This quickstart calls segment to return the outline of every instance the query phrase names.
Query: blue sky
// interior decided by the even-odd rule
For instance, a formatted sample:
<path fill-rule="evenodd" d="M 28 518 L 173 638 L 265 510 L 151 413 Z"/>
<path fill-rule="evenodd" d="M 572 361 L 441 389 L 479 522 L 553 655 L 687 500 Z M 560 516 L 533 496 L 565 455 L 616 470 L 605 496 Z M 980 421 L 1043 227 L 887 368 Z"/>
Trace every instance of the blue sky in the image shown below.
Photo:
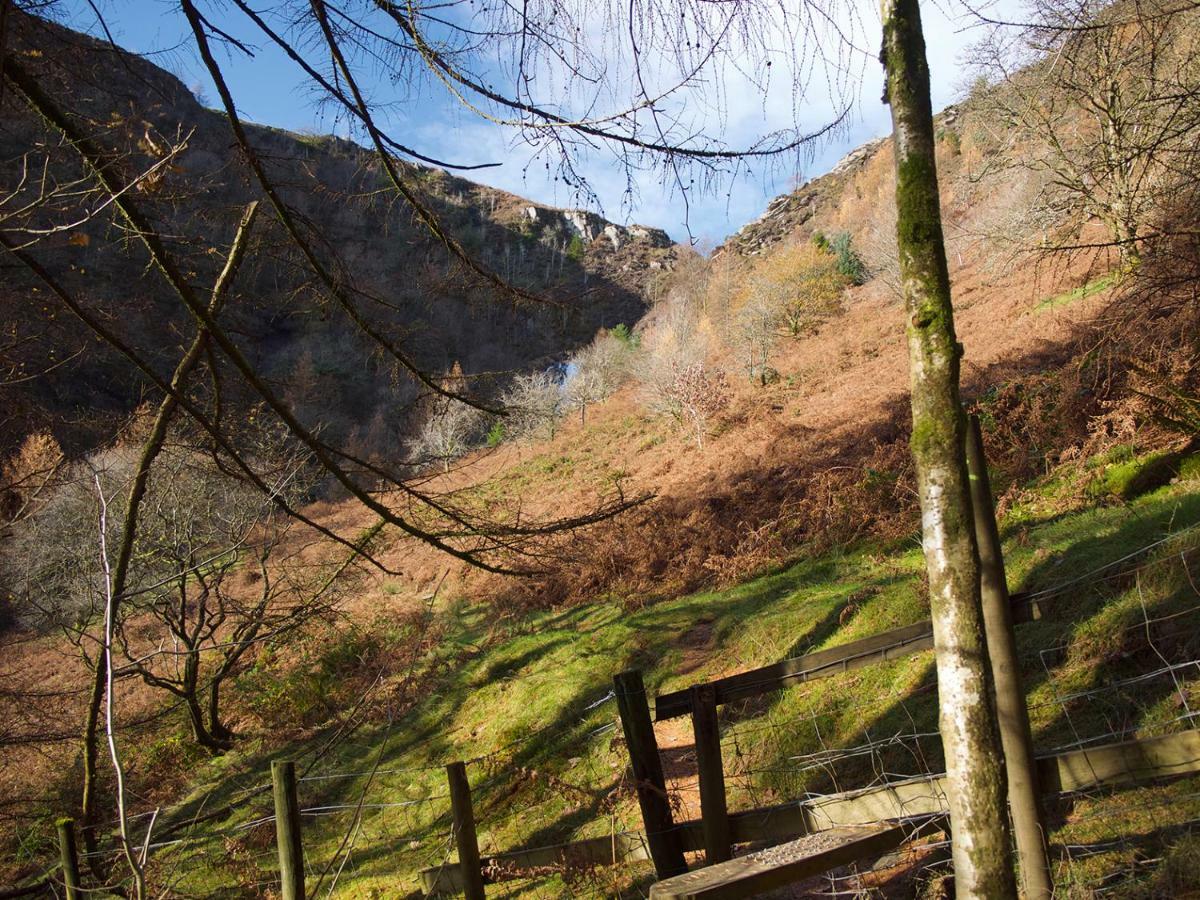
<path fill-rule="evenodd" d="M 854 147 L 891 130 L 887 109 L 879 101 L 883 80 L 867 49 L 879 46 L 877 14 L 874 0 L 864 0 L 862 15 L 859 100 L 840 134 L 814 148 L 801 169 L 793 160 L 722 180 L 708 192 L 691 194 L 687 203 L 655 172 L 633 172 L 631 198 L 625 170 L 603 149 L 584 157 L 580 166 L 608 219 L 658 226 L 680 241 L 690 234 L 701 242 L 716 243 L 759 215 L 772 197 L 826 171 Z M 540 203 L 559 206 L 579 205 L 570 191 L 540 164 L 529 165 L 531 150 L 507 129 L 481 120 L 438 89 L 425 86 L 386 113 L 388 131 L 400 141 L 430 155 L 459 163 L 499 162 L 500 166 L 464 174 L 469 178 L 520 194 Z M 242 114 L 252 121 L 298 131 L 347 134 L 346 126 L 317 104 L 298 68 L 259 36 L 253 60 L 242 54 L 221 54 L 220 61 Z M 215 105 L 216 92 L 190 45 L 190 34 L 176 4 L 167 0 L 98 0 L 97 4 L 118 43 L 170 70 Z M 773 89 L 765 93 L 735 76 L 728 81 L 722 110 L 694 112 L 705 133 L 719 137 L 729 146 L 746 146 L 763 133 L 800 123 L 809 126 L 828 119 L 829 101 L 797 105 L 789 89 Z M 926 3 L 923 10 L 936 109 L 955 100 L 961 91 L 960 52 L 976 35 L 968 19 L 942 3 Z M 216 2 L 203 9 L 213 23 L 241 39 L 251 34 L 235 9 Z M 88 0 L 65 0 L 65 25 L 96 33 L 97 19 Z M 401 97 L 380 71 L 369 88 L 390 99 Z M 1016 0 L 998 0 L 1011 9 Z"/>

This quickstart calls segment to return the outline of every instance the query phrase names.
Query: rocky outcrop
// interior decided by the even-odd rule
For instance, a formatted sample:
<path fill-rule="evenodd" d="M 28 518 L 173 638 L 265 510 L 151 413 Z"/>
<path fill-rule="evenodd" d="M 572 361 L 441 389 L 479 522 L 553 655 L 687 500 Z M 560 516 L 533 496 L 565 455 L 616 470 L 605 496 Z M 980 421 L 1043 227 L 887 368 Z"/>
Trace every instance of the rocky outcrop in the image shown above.
<path fill-rule="evenodd" d="M 527 206 L 524 210 L 524 215 L 530 224 L 542 230 L 543 234 L 556 234 L 570 238 L 578 237 L 585 242 L 591 242 L 603 237 L 611 244 L 613 251 L 618 251 L 633 241 L 657 249 L 669 249 L 674 245 L 668 234 L 660 229 L 639 225 L 622 226 L 608 221 L 594 212 L 578 209 L 560 209 L 549 207 Z"/>

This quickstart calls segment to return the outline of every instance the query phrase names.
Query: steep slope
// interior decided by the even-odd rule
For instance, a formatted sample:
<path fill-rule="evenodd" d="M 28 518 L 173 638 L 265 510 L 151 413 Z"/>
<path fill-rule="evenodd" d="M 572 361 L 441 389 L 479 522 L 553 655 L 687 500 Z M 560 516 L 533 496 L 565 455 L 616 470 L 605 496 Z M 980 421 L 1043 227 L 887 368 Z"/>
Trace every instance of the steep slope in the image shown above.
<path fill-rule="evenodd" d="M 443 247 L 387 185 L 377 159 L 351 141 L 253 126 L 250 137 L 300 224 L 393 340 L 436 376 L 458 362 L 466 374 L 520 370 L 561 357 L 603 327 L 635 322 L 646 308 L 644 288 L 650 276 L 670 266 L 676 254 L 667 235 L 655 229 L 615 225 L 587 212 L 548 208 L 431 168 L 400 164 L 410 186 L 439 217 L 442 226 L 478 260 L 510 282 L 545 294 L 546 305 L 515 304 L 458 267 Z M 178 79 L 139 57 L 36 18 L 12 12 L 7 39 L 20 60 L 81 127 L 120 159 L 127 178 L 146 172 L 135 192 L 203 291 L 211 284 L 242 210 L 260 191 L 236 149 L 223 114 L 202 107 Z M 107 206 L 96 201 L 75 155 L 10 91 L 4 92 L 0 131 L 0 225 L 103 317 L 123 325 L 135 345 L 169 364 L 188 329 L 185 316 L 136 243 L 128 241 Z M 269 379 L 281 384 L 307 420 L 373 453 L 394 446 L 405 429 L 404 413 L 417 392 L 402 372 L 395 373 L 393 391 L 380 393 L 389 364 L 342 314 L 315 302 L 314 276 L 269 216 L 262 216 L 253 257 L 240 277 L 237 300 L 226 305 L 232 329 Z M 45 292 L 9 258 L 0 301 L 9 332 L 1 364 L 18 376 L 4 387 L 13 418 L 0 444 L 3 453 L 33 429 L 50 428 L 72 451 L 89 447 L 140 400 L 142 383 L 51 301 L 38 302 Z"/>
<path fill-rule="evenodd" d="M 905 534 L 916 522 L 907 446 L 907 364 L 902 307 L 895 290 L 891 142 L 885 139 L 858 149 L 830 173 L 771 203 L 763 217 L 743 229 L 709 260 L 686 259 L 640 327 L 641 355 L 624 387 L 581 428 L 568 423 L 552 442 L 508 445 L 464 461 L 461 471 L 441 482 L 449 490 L 477 488 L 522 504 L 532 513 L 566 512 L 618 483 L 628 492 L 653 491 L 657 499 L 561 550 L 563 557 L 543 579 L 494 585 L 495 592 L 520 605 L 585 600 L 598 594 L 666 596 L 753 571 L 766 562 L 874 533 Z M 981 125 L 982 115 L 966 104 L 939 114 L 939 160 L 959 337 L 965 347 L 964 391 L 971 401 L 998 399 L 1005 407 L 1007 477 L 1017 481 L 1108 440 L 1171 442 L 1174 436 L 1156 431 L 1151 417 L 1118 414 L 1129 402 L 1130 357 L 1137 340 L 1163 336 L 1159 358 L 1171 359 L 1193 313 L 1158 295 L 1173 312 L 1157 314 L 1139 300 L 1115 302 L 1110 257 L 1093 253 L 1039 257 L 1014 240 L 1009 222 L 1020 219 L 1036 186 L 1031 176 L 1002 167 L 1004 150 Z M 795 335 L 780 327 L 770 337 L 770 383 L 747 376 L 748 352 L 763 353 L 745 338 L 741 316 L 752 286 L 780 258 L 840 233 L 866 264 L 866 283 L 846 286 L 838 313 Z M 668 359 L 680 317 L 691 320 L 690 333 L 707 348 L 705 366 L 725 379 L 730 397 L 700 448 L 670 417 L 654 413 L 654 386 L 646 380 L 657 359 Z M 429 580 L 438 569 L 437 559 L 402 541 L 394 558 Z M 1161 271 L 1149 265 L 1139 278 L 1123 286 L 1123 297 L 1154 295 Z M 1123 310 L 1137 305 L 1154 324 L 1149 329 L 1123 321 Z M 1165 269 L 1188 264 L 1166 256 Z"/>

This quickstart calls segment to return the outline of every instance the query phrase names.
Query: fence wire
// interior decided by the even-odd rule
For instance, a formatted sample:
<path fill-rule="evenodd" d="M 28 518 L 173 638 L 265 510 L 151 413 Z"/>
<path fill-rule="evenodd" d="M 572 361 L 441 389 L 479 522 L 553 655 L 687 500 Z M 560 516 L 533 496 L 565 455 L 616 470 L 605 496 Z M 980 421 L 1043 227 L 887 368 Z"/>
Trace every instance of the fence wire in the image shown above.
<path fill-rule="evenodd" d="M 1200 706 L 1200 592 L 1192 569 L 1199 546 L 1165 552 L 1179 533 L 1077 578 L 1032 594 L 1044 616 L 1017 632 L 1038 751 L 1060 753 L 1195 728 Z M 721 709 L 721 743 L 730 811 L 805 800 L 819 822 L 822 798 L 845 792 L 904 786 L 899 819 L 920 822 L 944 800 L 932 778 L 945 770 L 938 728 L 932 654 L 926 652 L 730 704 Z M 523 732 L 486 753 L 466 759 L 482 855 L 594 838 L 617 839 L 642 827 L 611 691 L 566 716 Z M 452 818 L 442 764 L 388 765 L 378 752 L 374 763 L 335 769 L 318 756 L 303 769 L 299 782 L 308 876 L 326 897 L 350 877 L 368 889 L 424 867 L 442 873 L 454 865 Z M 1185 778 L 1165 785 L 1081 792 L 1056 800 L 1050 812 L 1050 838 L 1057 884 L 1103 895 L 1177 871 L 1200 822 L 1200 778 Z M 186 894 L 192 861 L 219 854 L 226 877 L 246 896 L 271 894 L 279 888 L 269 785 L 252 780 L 226 793 L 224 825 L 205 818 L 209 803 L 142 809 L 130 817 L 149 853 L 154 883 Z M 547 866 L 488 886 L 489 897 L 560 895 L 605 896 L 647 883 L 646 864 L 612 866 Z M 814 897 L 872 896 L 893 876 L 928 882 L 948 872 L 946 841 L 924 840 L 894 867 L 900 875 L 852 869 L 829 873 L 809 890 Z M 657 725 L 675 822 L 700 819 L 698 779 L 687 719 Z M 433 756 L 469 737 L 459 729 L 441 731 L 403 752 Z M 145 823 L 174 828 L 169 835 L 145 834 Z M 97 851 L 107 861 L 121 852 L 110 844 Z M 359 757 L 367 760 L 378 748 L 363 743 Z"/>

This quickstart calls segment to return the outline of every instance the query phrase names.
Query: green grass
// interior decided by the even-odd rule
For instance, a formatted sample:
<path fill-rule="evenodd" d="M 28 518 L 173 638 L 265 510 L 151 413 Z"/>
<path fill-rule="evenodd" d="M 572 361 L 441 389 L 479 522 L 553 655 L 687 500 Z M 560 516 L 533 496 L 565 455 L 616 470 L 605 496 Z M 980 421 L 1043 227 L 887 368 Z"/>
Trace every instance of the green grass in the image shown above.
<path fill-rule="evenodd" d="M 1055 310 L 1095 295 L 1107 289 L 1115 284 L 1118 278 L 1117 273 L 1108 273 L 1094 279 L 1079 287 L 1043 299 L 1035 307 L 1035 312 L 1045 312 Z"/>
<path fill-rule="evenodd" d="M 365 810 L 360 837 L 338 884 L 338 897 L 392 897 L 416 890 L 415 871 L 446 860 L 444 762 L 485 757 L 470 765 L 483 852 L 572 840 L 640 826 L 629 784 L 612 701 L 591 706 L 606 695 L 614 672 L 641 667 L 650 691 L 662 692 L 923 620 L 922 557 L 915 538 L 897 547 L 866 545 L 789 565 L 728 589 L 700 592 L 632 610 L 627 603 L 597 603 L 504 621 L 460 598 L 438 610 L 440 637 L 419 661 L 424 677 L 412 708 L 389 725 L 377 714 L 327 750 L 314 771 L 328 774 L 380 770 L 377 775 L 303 782 L 301 797 L 304 807 L 354 804 L 364 792 L 369 803 L 414 804 Z M 1137 579 L 1092 580 L 1045 600 L 1046 618 L 1017 627 L 1037 745 L 1049 749 L 1121 728 L 1136 736 L 1181 729 L 1179 692 L 1170 678 L 1077 701 L 1062 698 L 1161 667 L 1161 660 L 1139 640 L 1145 615 L 1178 615 L 1159 645 L 1184 659 L 1199 655 L 1195 592 L 1177 559 L 1200 543 L 1192 533 L 1161 547 Z M 933 653 L 920 654 L 722 708 L 723 745 L 731 809 L 871 784 L 883 775 L 915 774 L 943 766 L 936 735 L 805 771 L 795 757 L 907 733 L 936 731 Z M 1011 584 L 1033 590 L 1059 585 L 1200 520 L 1200 493 L 1187 481 L 1102 507 L 1055 508 L 1055 479 L 1047 479 L 1002 523 Z M 1063 812 L 1052 840 L 1083 843 L 1104 838 L 1147 797 L 1158 797 L 1169 809 L 1151 809 L 1128 827 L 1147 831 L 1197 815 L 1182 787 L 1128 791 L 1083 802 Z M 270 754 L 307 759 L 336 733 L 329 728 L 317 739 L 268 754 L 252 743 L 216 762 L 198 765 L 195 801 L 214 788 L 212 803 L 264 778 Z M 245 882 L 247 859 L 269 866 L 273 844 L 269 825 L 239 834 L 223 854 L 190 858 L 185 887 L 219 896 L 218 886 Z M 566 885 L 560 872 L 513 888 L 514 896 L 639 896 L 649 875 L 645 866 L 594 871 Z M 302 682 L 272 687 L 269 670 L 244 676 L 242 688 L 279 702 L 328 690 L 365 650 L 328 648 L 295 676 Z M 305 849 L 317 870 L 337 856 L 348 813 L 305 819 Z M 1059 872 L 1062 885 L 1088 883 L 1133 860 L 1132 852 L 1114 850 Z M 220 825 L 246 822 L 270 808 L 264 796 Z M 1186 870 L 1195 851 L 1179 843 L 1175 865 Z M 1200 691 L 1190 682 L 1183 688 L 1187 703 L 1200 704 Z M 566 459 L 545 458 L 537 464 L 565 465 Z"/>

